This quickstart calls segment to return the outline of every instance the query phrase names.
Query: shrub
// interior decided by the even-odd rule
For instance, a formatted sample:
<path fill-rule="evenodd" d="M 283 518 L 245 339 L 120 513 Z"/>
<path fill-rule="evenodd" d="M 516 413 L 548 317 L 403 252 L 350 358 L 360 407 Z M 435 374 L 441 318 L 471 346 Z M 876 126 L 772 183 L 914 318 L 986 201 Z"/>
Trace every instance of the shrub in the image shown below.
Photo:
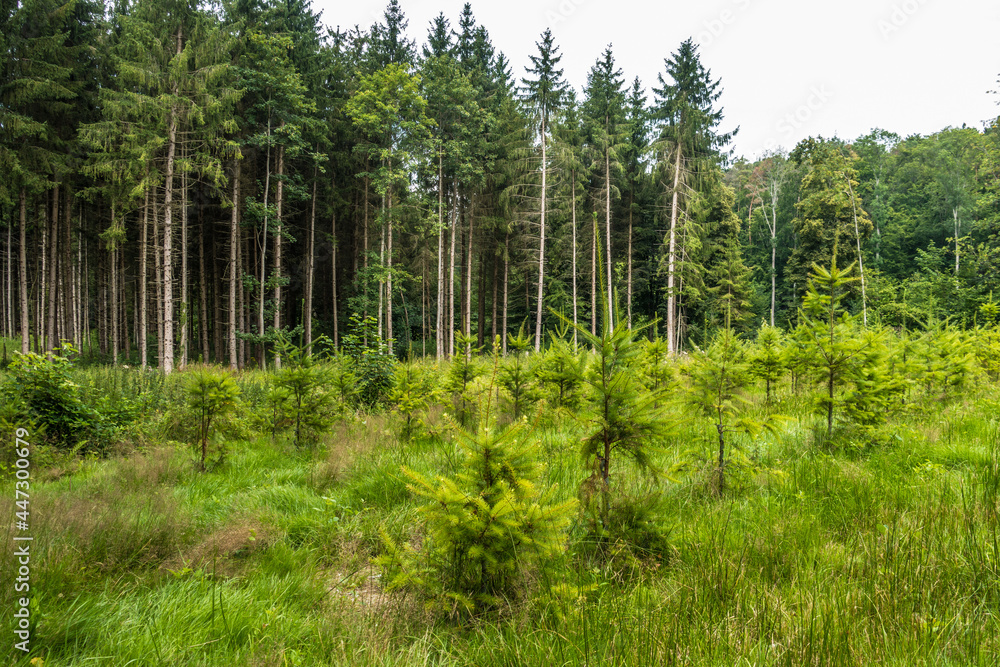
<path fill-rule="evenodd" d="M 240 392 L 239 388 L 229 376 L 206 368 L 191 371 L 187 387 L 188 407 L 197 422 L 198 443 L 200 447 L 200 466 L 203 471 L 206 467 L 206 461 L 208 449 L 208 442 L 213 432 L 213 427 L 217 427 L 218 421 L 235 407 Z"/>
<path fill-rule="evenodd" d="M 0 390 L 4 401 L 20 406 L 19 419 L 30 420 L 43 427 L 48 438 L 57 448 L 70 449 L 85 446 L 90 450 L 103 448 L 110 438 L 111 430 L 100 413 L 84 403 L 80 386 L 71 379 L 72 364 L 69 357 L 77 352 L 69 343 L 64 345 L 49 356 L 16 353 L 8 367 L 9 377 Z"/>
<path fill-rule="evenodd" d="M 466 458 L 457 476 L 430 478 L 404 467 L 410 491 L 428 502 L 420 510 L 426 521 L 426 536 L 420 549 L 408 545 L 404 550 L 383 533 L 387 553 L 378 559 L 386 574 L 388 589 L 413 588 L 428 596 L 432 603 L 453 614 L 473 614 L 498 608 L 503 602 L 517 598 L 529 569 L 546 562 L 562 550 L 565 530 L 575 502 L 553 503 L 554 486 L 540 493 L 533 483 L 540 471 L 536 449 L 522 419 L 503 429 L 496 429 L 489 398 L 484 406 L 479 406 L 480 426 L 474 431 L 456 428 Z M 495 356 L 494 378 L 498 362 Z"/>

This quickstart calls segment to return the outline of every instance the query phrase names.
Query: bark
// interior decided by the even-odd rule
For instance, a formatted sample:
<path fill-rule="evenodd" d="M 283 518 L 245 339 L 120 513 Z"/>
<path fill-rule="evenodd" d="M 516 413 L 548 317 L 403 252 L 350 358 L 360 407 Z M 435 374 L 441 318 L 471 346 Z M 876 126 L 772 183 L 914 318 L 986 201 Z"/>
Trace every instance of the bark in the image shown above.
<path fill-rule="evenodd" d="M 26 206 L 26 189 L 22 187 L 19 192 L 19 253 L 18 266 L 19 288 L 20 327 L 21 335 L 21 354 L 28 354 L 30 350 L 29 307 L 27 275 L 27 253 L 26 220 L 27 213 Z"/>
<path fill-rule="evenodd" d="M 173 274 L 172 239 L 173 229 L 172 225 L 173 185 L 178 124 L 178 116 L 176 108 L 171 108 L 169 120 L 167 160 L 165 175 L 163 253 L 163 373 L 168 374 L 174 369 Z M 182 31 L 178 27 L 177 38 L 177 56 L 182 53 Z M 173 93 L 177 94 L 176 84 Z"/>
<path fill-rule="evenodd" d="M 75 309 L 78 302 L 77 294 L 75 288 L 74 273 L 71 256 L 72 233 L 71 229 L 72 221 L 72 202 L 70 189 L 68 185 L 64 188 L 65 200 L 65 209 L 63 249 L 63 292 L 65 299 L 63 307 L 64 323 L 64 337 L 72 342 L 78 347 L 75 331 L 76 325 Z"/>
<path fill-rule="evenodd" d="M 577 272 L 577 231 L 576 208 L 576 175 L 574 169 L 571 174 L 571 216 L 572 238 L 572 275 L 573 329 L 573 341 L 574 351 L 578 343 L 577 325 L 578 327 L 578 307 L 577 303 L 578 297 Z"/>
<path fill-rule="evenodd" d="M 59 185 L 57 184 L 52 188 L 51 209 L 48 218 L 49 225 L 48 240 L 48 271 L 46 280 L 47 284 L 46 331 L 46 349 L 51 352 L 57 347 L 56 334 L 58 278 L 57 267 L 58 248 L 59 196 Z M 113 317 L 112 321 L 113 343 L 113 352 L 117 354 L 117 319 Z M 116 289 L 114 281 L 116 277 L 115 264 L 112 263 L 112 308 L 118 303 L 113 299 Z"/>
<path fill-rule="evenodd" d="M 605 152 L 605 162 L 606 196 L 605 200 L 606 208 L 606 246 L 605 250 L 606 256 L 607 280 L 607 298 L 608 322 L 609 330 L 613 328 L 614 324 L 614 312 L 612 266 L 611 237 L 611 221 L 610 202 L 611 198 L 610 193 L 611 189 L 610 172 L 610 151 L 606 147 Z"/>
<path fill-rule="evenodd" d="M 240 276 L 238 263 L 239 255 L 239 205 L 241 166 L 239 159 L 234 158 L 234 171 L 232 189 L 232 207 L 230 223 L 229 254 L 229 319 L 228 336 L 229 362 L 230 368 L 236 370 L 239 366 L 237 343 L 237 318 L 242 309 L 237 310 L 237 292 Z"/>
<path fill-rule="evenodd" d="M 507 348 L 508 316 L 509 292 L 509 244 L 510 234 L 508 231 L 505 236 L 504 251 L 503 293 L 502 322 L 501 333 L 500 333 L 502 341 L 501 343 L 504 356 L 506 356 Z"/>
<path fill-rule="evenodd" d="M 271 177 L 270 158 L 270 118 L 268 118 L 267 137 L 268 146 L 265 158 L 265 183 L 263 203 L 264 211 L 264 221 L 259 262 L 259 269 L 260 273 L 259 284 L 258 315 L 258 336 L 262 339 L 258 346 L 258 364 L 261 370 L 266 370 L 266 353 L 263 338 L 265 334 L 264 313 L 264 308 L 266 293 L 266 258 L 268 223 L 269 222 L 268 209 L 270 182 Z"/>
<path fill-rule="evenodd" d="M 628 328 L 632 328 L 632 305 L 633 283 L 633 211 L 630 201 L 628 220 L 627 259 L 627 324 Z"/>
<path fill-rule="evenodd" d="M 199 273 L 200 283 L 199 306 L 200 313 L 199 332 L 202 351 L 201 358 L 203 363 L 209 363 L 209 345 L 208 310 L 207 306 L 208 298 L 207 290 L 208 282 L 205 259 L 205 238 L 207 233 L 203 207 L 199 199 L 198 211 L 199 227 L 200 231 L 199 238 Z"/>
<path fill-rule="evenodd" d="M 541 344 L 543 302 L 544 298 L 545 258 L 546 220 L 547 156 L 546 125 L 544 117 L 541 124 L 542 161 L 541 165 L 542 175 L 540 214 L 539 262 L 535 330 L 535 350 L 540 352 Z"/>
<path fill-rule="evenodd" d="M 148 295 L 147 291 L 148 281 L 148 222 L 149 200 L 149 189 L 145 193 L 142 219 L 140 261 L 139 290 L 139 317 L 138 330 L 140 362 L 141 368 L 145 370 L 148 363 Z"/>
<path fill-rule="evenodd" d="M 468 222 L 467 244 L 465 273 L 466 277 L 465 284 L 465 310 L 464 333 L 468 338 L 471 334 L 472 281 L 473 261 L 473 228 L 474 208 L 475 200 L 473 199 L 466 211 L 466 215 Z M 467 347 L 467 358 L 470 356 L 471 352 Z"/>
<path fill-rule="evenodd" d="M 153 214 L 153 244 L 155 283 L 156 292 L 154 301 L 156 309 L 157 333 L 157 360 L 158 368 L 163 369 L 164 363 L 164 351 L 163 342 L 164 330 L 163 289 L 162 246 L 160 240 L 161 233 L 154 199 Z"/>
<path fill-rule="evenodd" d="M 337 256 L 338 246 L 336 232 L 336 211 L 335 208 L 331 214 L 331 241 L 332 245 L 331 254 L 331 283 L 332 301 L 333 321 L 334 343 L 335 348 L 339 345 L 339 317 L 337 269 Z M 330 183 L 335 190 L 335 183 Z"/>
<path fill-rule="evenodd" d="M 457 225 L 456 217 L 457 211 L 457 185 L 453 180 L 452 193 L 452 205 L 450 225 L 450 264 L 448 285 L 449 305 L 449 310 L 447 326 L 448 328 L 448 351 L 447 355 L 449 358 L 454 355 L 455 345 L 454 327 L 455 317 L 455 305 L 454 292 L 455 270 L 456 233 Z"/>
<path fill-rule="evenodd" d="M 304 340 L 307 347 L 311 345 L 312 339 L 312 319 L 315 252 L 315 226 L 317 199 L 318 177 L 318 164 L 314 168 L 312 200 L 307 245 L 307 260 L 303 314 Z"/>
<path fill-rule="evenodd" d="M 278 146 L 278 160 L 276 204 L 276 216 L 274 262 L 275 281 L 274 292 L 274 310 L 273 325 L 275 332 L 281 329 L 282 268 L 282 249 L 283 219 L 284 169 L 285 165 L 284 154 L 284 146 Z M 279 355 L 275 353 L 274 363 L 276 369 L 281 369 L 281 360 Z"/>
<path fill-rule="evenodd" d="M 673 355 L 677 352 L 678 337 L 677 314 L 677 298 L 675 290 L 676 278 L 676 241 L 679 207 L 679 192 L 682 151 L 679 142 L 676 148 L 672 193 L 671 215 L 669 232 L 668 251 L 668 265 L 667 288 L 668 296 L 666 330 L 667 334 L 668 354 Z"/>
<path fill-rule="evenodd" d="M 444 241 L 445 229 L 443 219 L 443 176 L 442 155 L 439 150 L 439 186 L 438 209 L 438 234 L 437 281 L 436 326 L 436 359 L 444 358 L 445 336 L 443 329 L 444 303 L 445 299 L 444 284 Z"/>
<path fill-rule="evenodd" d="M 392 196 L 392 189 L 390 185 L 387 194 L 387 238 L 386 261 L 387 274 L 386 285 L 386 338 L 392 348 L 393 333 L 392 280 L 393 246 Z"/>
<path fill-rule="evenodd" d="M 863 323 L 867 328 L 867 305 L 865 276 L 863 264 L 860 240 L 860 235 L 857 218 L 857 208 L 852 186 L 848 176 L 848 186 L 851 197 L 852 204 L 853 218 L 856 236 L 858 259 L 858 264 L 861 280 L 862 295 L 863 315 Z"/>
<path fill-rule="evenodd" d="M 191 316 L 190 311 L 187 256 L 188 250 L 188 191 L 187 174 L 185 171 L 181 177 L 181 245 L 180 249 L 181 259 L 181 289 L 179 346 L 180 350 L 180 368 L 184 369 L 187 365 L 188 357 L 189 333 Z"/>

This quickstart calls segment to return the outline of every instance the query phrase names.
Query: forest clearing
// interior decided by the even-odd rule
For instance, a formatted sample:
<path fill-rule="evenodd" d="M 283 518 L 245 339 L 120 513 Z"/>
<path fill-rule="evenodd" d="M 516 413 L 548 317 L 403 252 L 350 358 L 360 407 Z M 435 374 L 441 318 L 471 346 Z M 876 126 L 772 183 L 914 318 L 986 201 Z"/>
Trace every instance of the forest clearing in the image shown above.
<path fill-rule="evenodd" d="M 733 20 L 656 56 L 656 81 L 625 75 L 611 43 L 594 54 L 583 86 L 564 73 L 558 31 L 542 30 L 522 68 L 515 67 L 466 3 L 453 20 L 438 13 L 418 45 L 398 0 L 391 0 L 370 27 L 332 28 L 309 1 L 27 0 L 0 8 L 0 461 L 7 546 L 0 558 L 0 617 L 7 663 L 27 667 L 158 665 L 997 665 L 1000 648 L 1000 246 L 1000 118 L 904 136 L 878 127 L 856 137 L 805 135 L 750 157 L 734 153 L 740 127 L 723 115 L 723 85 L 707 62 Z M 805 104 L 768 120 L 778 129 L 802 126 L 833 94 L 811 83 Z M 923 2 L 889 31 L 916 29 Z"/>

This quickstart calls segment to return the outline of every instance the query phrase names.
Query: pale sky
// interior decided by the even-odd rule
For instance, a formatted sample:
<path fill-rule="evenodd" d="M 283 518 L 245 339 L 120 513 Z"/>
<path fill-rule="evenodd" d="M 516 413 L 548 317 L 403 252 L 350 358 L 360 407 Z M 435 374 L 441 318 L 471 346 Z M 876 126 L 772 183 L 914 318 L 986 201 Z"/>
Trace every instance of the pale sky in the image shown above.
<path fill-rule="evenodd" d="M 650 96 L 666 59 L 689 36 L 700 44 L 701 61 L 715 79 L 721 78 L 724 131 L 741 126 L 734 143 L 735 154 L 753 158 L 766 149 L 782 146 L 789 150 L 804 137 L 820 135 L 851 140 L 878 126 L 904 136 L 933 133 L 948 126 L 983 128 L 983 122 L 1000 115 L 1000 95 L 987 92 L 1000 88 L 1000 2 L 983 0 L 842 0 L 831 2 L 779 0 L 711 0 L 707 2 L 640 2 L 633 0 L 511 0 L 495 3 L 479 1 L 471 4 L 477 23 L 486 27 L 496 49 L 505 53 L 520 80 L 542 30 L 551 27 L 566 79 L 581 92 L 588 71 L 609 43 L 628 85 L 637 75 Z M 322 21 L 330 26 L 367 28 L 381 17 L 388 0 L 313 0 L 313 10 L 323 10 Z M 408 35 L 422 46 L 431 20 L 442 11 L 456 29 L 464 0 L 399 0 L 409 22 Z"/>

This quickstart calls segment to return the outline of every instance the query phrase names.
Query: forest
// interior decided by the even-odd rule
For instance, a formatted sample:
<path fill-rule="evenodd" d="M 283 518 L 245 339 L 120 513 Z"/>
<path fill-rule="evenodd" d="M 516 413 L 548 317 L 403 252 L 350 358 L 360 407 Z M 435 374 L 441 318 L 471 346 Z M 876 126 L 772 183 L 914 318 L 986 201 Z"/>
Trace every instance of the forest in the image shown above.
<path fill-rule="evenodd" d="M 933 135 L 902 137 L 882 128 L 852 140 L 814 137 L 751 162 L 727 150 L 739 120 L 726 121 L 717 103 L 722 90 L 690 39 L 667 55 L 650 99 L 642 82 L 621 73 L 610 45 L 596 58 L 583 91 L 574 91 L 561 76 L 559 48 L 548 31 L 540 36 L 528 72 L 514 73 L 467 5 L 459 17 L 435 19 L 421 47 L 405 39 L 406 17 L 394 1 L 370 30 L 328 31 L 306 2 L 234 3 L 217 7 L 137 2 L 111 6 L 81 2 L 26 2 L 5 16 L 0 143 L 5 166 L 0 188 L 0 326 L 4 335 L 21 339 L 21 350 L 51 350 L 65 339 L 90 358 L 172 370 L 192 360 L 265 368 L 273 362 L 277 336 L 328 337 L 338 346 L 354 315 L 371 318 L 398 356 L 452 356 L 456 331 L 476 336 L 479 347 L 524 327 L 537 351 L 564 316 L 597 332 L 602 294 L 620 306 L 628 323 L 650 323 L 674 352 L 707 342 L 729 309 L 737 332 L 794 324 L 812 265 L 829 266 L 836 237 L 840 266 L 855 262 L 862 281 L 850 305 L 872 323 L 898 328 L 947 319 L 959 326 L 974 326 L 980 305 L 990 302 L 996 271 L 1000 159 L 998 128 L 945 128 Z"/>
<path fill-rule="evenodd" d="M 417 44 L 398 0 L 370 27 L 331 30 L 307 0 L 160 1 L 24 0 L 0 10 L 0 474 L 8 548 L 0 556 L 0 624 L 16 638 L 0 652 L 23 667 L 70 665 L 995 665 L 1000 651 L 1000 391 L 1000 120 L 904 137 L 879 127 L 855 139 L 815 136 L 749 159 L 732 150 L 741 120 L 723 115 L 723 86 L 691 38 L 664 54 L 657 82 L 628 76 L 604 46 L 579 91 L 566 82 L 553 32 L 539 34 L 526 71 L 516 72 L 467 3 L 458 16 L 437 15 Z"/>

